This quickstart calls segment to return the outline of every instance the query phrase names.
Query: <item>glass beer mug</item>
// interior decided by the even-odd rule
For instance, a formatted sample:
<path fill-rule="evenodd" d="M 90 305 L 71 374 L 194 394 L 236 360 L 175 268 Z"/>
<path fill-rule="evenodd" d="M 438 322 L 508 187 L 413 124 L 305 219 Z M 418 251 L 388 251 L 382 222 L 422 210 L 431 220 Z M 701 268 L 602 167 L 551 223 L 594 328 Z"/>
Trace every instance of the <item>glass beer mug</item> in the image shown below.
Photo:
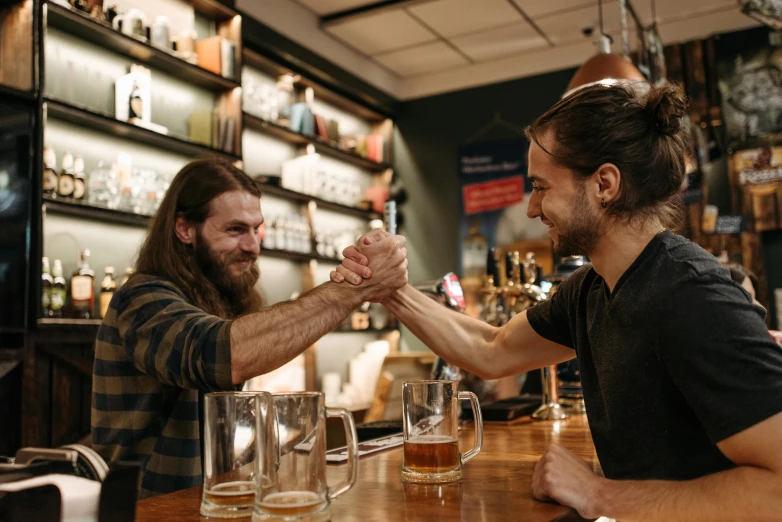
<path fill-rule="evenodd" d="M 274 421 L 271 394 L 263 392 L 215 392 L 204 395 L 204 482 L 200 512 L 203 516 L 225 518 L 247 517 L 251 514 L 258 481 L 261 477 L 269 474 L 269 466 L 264 459 L 265 455 L 257 450 L 272 443 Z"/>
<path fill-rule="evenodd" d="M 324 393 L 306 392 L 302 393 L 274 393 L 272 397 L 277 420 L 277 435 L 275 443 L 258 448 L 259 452 L 267 452 L 265 462 L 276 461 L 269 474 L 262 476 L 255 497 L 253 522 L 288 522 L 292 521 L 323 522 L 330 520 L 329 503 L 352 487 L 356 479 L 358 470 L 358 456 L 357 437 L 353 417 L 347 410 L 340 408 L 326 408 Z M 326 481 L 326 416 L 342 418 L 346 433 L 348 456 L 348 472 L 346 481 L 330 489 Z"/>
<path fill-rule="evenodd" d="M 404 382 L 403 390 L 404 451 L 402 473 L 402 482 L 427 483 L 433 484 L 458 481 L 462 478 L 462 466 L 480 452 L 483 438 L 482 418 L 477 397 L 472 392 L 458 392 L 458 382 L 454 381 L 426 381 Z M 475 446 L 465 454 L 460 454 L 458 446 L 459 400 L 467 400 L 471 402 L 475 427 Z"/>

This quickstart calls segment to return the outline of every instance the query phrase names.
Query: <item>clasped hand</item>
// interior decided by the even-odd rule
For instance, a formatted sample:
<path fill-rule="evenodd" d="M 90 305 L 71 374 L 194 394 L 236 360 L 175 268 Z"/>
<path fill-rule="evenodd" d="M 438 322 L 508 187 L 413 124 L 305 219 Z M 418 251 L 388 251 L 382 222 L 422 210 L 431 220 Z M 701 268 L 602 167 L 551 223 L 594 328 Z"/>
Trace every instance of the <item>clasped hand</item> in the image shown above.
<path fill-rule="evenodd" d="M 403 236 L 392 235 L 380 229 L 376 229 L 361 237 L 356 244 L 347 248 L 343 252 L 345 258 L 337 268 L 330 273 L 330 279 L 336 283 L 348 282 L 356 286 L 367 289 L 368 294 L 367 301 L 380 302 L 392 293 L 406 284 L 408 280 L 407 262 L 407 251 L 404 247 L 406 240 Z"/>

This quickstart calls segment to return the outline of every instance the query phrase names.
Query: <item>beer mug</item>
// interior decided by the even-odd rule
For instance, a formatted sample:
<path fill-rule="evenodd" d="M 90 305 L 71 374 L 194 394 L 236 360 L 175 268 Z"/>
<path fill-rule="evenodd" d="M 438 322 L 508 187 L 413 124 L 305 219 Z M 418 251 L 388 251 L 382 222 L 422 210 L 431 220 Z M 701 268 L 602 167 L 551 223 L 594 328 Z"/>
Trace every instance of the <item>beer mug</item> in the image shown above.
<path fill-rule="evenodd" d="M 358 451 L 356 430 L 352 415 L 346 409 L 325 407 L 324 393 L 305 392 L 301 393 L 276 393 L 271 395 L 277 420 L 277 430 L 276 445 L 259 446 L 259 450 L 274 453 L 264 461 L 277 461 L 276 468 L 259 482 L 253 513 L 253 522 L 286 522 L 295 521 L 322 522 L 330 520 L 329 503 L 352 487 L 356 479 L 358 470 Z M 326 484 L 326 416 L 342 418 L 346 433 L 348 456 L 347 480 L 331 488 Z"/>
<path fill-rule="evenodd" d="M 462 466 L 480 452 L 483 438 L 482 419 L 477 396 L 470 392 L 458 392 L 458 381 L 437 381 L 427 380 L 423 381 L 404 382 L 403 390 L 404 453 L 403 457 L 402 482 L 427 483 L 433 484 L 457 481 L 462 478 Z M 474 447 L 464 455 L 460 454 L 458 446 L 459 400 L 467 400 L 471 402 L 475 427 L 475 440 Z"/>
<path fill-rule="evenodd" d="M 264 461 L 265 455 L 258 450 L 273 445 L 274 419 L 271 394 L 262 392 L 215 392 L 206 394 L 204 398 L 204 482 L 200 512 L 202 516 L 225 518 L 250 517 L 257 486 L 262 476 L 269 476 L 273 465 Z"/>

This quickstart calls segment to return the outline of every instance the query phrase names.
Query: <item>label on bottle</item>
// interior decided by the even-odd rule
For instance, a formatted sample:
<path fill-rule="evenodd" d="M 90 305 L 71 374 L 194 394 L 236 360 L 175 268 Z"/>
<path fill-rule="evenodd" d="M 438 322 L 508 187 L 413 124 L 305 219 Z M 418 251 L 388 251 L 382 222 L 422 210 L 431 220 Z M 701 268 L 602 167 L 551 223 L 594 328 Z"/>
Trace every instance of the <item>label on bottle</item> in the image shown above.
<path fill-rule="evenodd" d="M 66 295 L 65 288 L 53 288 L 51 292 L 51 310 L 56 311 L 60 310 L 64 307 Z"/>
<path fill-rule="evenodd" d="M 73 195 L 74 189 L 74 178 L 69 175 L 61 175 L 59 181 L 59 187 L 58 191 L 60 196 L 69 197 Z"/>
<path fill-rule="evenodd" d="M 44 287 L 42 294 L 42 309 L 45 316 L 51 308 L 52 304 L 52 287 Z"/>
<path fill-rule="evenodd" d="M 91 299 L 93 290 L 93 283 L 92 278 L 85 276 L 74 276 L 71 281 L 71 293 L 73 301 L 87 301 Z"/>
<path fill-rule="evenodd" d="M 101 292 L 100 297 L 100 318 L 105 318 L 109 307 L 110 302 L 114 294 L 112 290 L 111 292 Z"/>
<path fill-rule="evenodd" d="M 57 191 L 58 186 L 58 182 L 56 173 L 51 169 L 45 169 L 43 173 L 43 191 L 47 193 L 53 193 Z"/>
<path fill-rule="evenodd" d="M 75 199 L 83 199 L 85 192 L 85 188 L 84 179 L 80 178 L 75 178 L 74 182 L 73 197 Z"/>

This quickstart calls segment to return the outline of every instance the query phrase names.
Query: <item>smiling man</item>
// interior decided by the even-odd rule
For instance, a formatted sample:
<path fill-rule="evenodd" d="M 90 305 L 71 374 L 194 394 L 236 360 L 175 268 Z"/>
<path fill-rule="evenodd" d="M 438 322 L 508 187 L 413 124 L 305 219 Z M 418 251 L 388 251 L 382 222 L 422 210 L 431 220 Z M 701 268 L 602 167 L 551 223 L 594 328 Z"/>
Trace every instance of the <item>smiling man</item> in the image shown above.
<path fill-rule="evenodd" d="M 588 419 L 604 477 L 598 476 L 584 462 L 562 446 L 552 446 L 534 468 L 533 493 L 540 500 L 553 500 L 575 508 L 585 518 L 607 517 L 628 522 L 779 520 L 782 504 L 782 355 L 765 329 L 764 312 L 711 254 L 670 231 L 678 214 L 675 202 L 685 173 L 684 96 L 677 87 L 646 88 L 597 85 L 581 89 L 557 103 L 530 127 L 529 175 L 534 185 L 527 216 L 542 219 L 559 255 L 587 254 L 593 263 L 569 276 L 552 298 L 514 317 L 500 329 L 447 310 L 407 285 L 382 302 L 439 356 L 489 380 L 578 358 Z M 332 275 L 332 281 L 358 283 L 363 266 L 375 258 L 368 249 L 384 235 L 375 233 L 345 251 L 346 260 Z"/>
<path fill-rule="evenodd" d="M 390 236 L 377 243 L 370 253 L 376 261 L 364 268 L 372 278 L 359 287 L 326 283 L 292 301 L 261 309 L 261 299 L 255 288 L 258 279 L 259 227 L 263 222 L 258 185 L 240 170 L 227 163 L 205 158 L 188 164 L 176 175 L 151 225 L 136 264 L 136 273 L 115 295 L 96 339 L 93 384 L 92 429 L 93 447 L 107 460 L 140 461 L 143 471 L 140 494 L 142 498 L 202 484 L 201 435 L 199 396 L 204 392 L 236 389 L 247 379 L 274 370 L 300 354 L 322 336 L 331 331 L 363 302 L 382 299 L 407 283 L 407 263 L 403 237 Z"/>

